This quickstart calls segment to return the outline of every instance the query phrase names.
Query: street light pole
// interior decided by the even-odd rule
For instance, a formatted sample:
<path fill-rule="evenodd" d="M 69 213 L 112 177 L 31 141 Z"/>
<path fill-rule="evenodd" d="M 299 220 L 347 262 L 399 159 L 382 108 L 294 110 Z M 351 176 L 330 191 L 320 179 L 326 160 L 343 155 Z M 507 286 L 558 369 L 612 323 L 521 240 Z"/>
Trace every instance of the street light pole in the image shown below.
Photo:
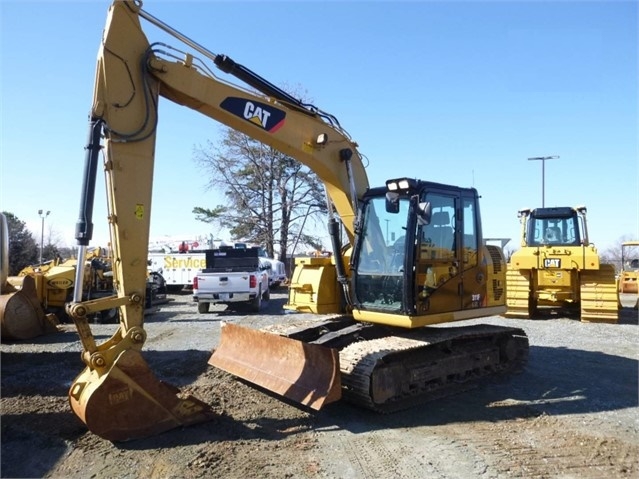
<path fill-rule="evenodd" d="M 39 264 L 42 265 L 43 259 L 43 247 L 44 227 L 44 221 L 47 216 L 51 213 L 47 210 L 45 214 L 41 208 L 38 212 L 38 213 L 41 218 L 41 240 L 40 247 Z"/>
<path fill-rule="evenodd" d="M 556 155 L 554 156 L 536 157 L 528 158 L 529 161 L 541 161 L 542 163 L 542 207 L 545 207 L 545 160 L 556 159 L 560 157 Z"/>
<path fill-rule="evenodd" d="M 388 246 L 389 242 L 389 219 L 385 219 L 386 225 L 386 243 Z"/>

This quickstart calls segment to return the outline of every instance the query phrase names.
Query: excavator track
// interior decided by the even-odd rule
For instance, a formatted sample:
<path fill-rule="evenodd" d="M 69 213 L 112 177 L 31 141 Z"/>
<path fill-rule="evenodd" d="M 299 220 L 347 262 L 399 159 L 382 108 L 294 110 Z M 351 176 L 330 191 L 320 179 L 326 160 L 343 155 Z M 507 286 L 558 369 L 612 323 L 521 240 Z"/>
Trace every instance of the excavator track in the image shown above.
<path fill-rule="evenodd" d="M 483 379 L 521 371 L 525 365 L 528 355 L 528 340 L 523 330 L 519 329 L 484 325 L 458 328 L 426 328 L 404 334 L 355 343 L 340 351 L 340 366 L 342 375 L 343 397 L 350 402 L 378 412 L 389 413 L 409 408 L 421 403 L 458 393 L 477 386 Z"/>

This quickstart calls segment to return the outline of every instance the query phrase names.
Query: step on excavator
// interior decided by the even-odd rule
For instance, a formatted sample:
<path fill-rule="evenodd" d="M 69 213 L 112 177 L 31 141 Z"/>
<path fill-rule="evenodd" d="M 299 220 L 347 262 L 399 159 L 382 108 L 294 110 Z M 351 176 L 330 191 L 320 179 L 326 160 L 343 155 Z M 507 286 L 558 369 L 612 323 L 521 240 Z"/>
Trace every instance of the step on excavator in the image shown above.
<path fill-rule="evenodd" d="M 280 151 L 309 167 L 324 184 L 328 209 L 328 229 L 332 239 L 333 256 L 299 259 L 291 279 L 287 309 L 315 314 L 310 323 L 281 325 L 280 330 L 256 330 L 229 324 L 222 325 L 220 343 L 208 363 L 314 410 L 343 397 L 364 407 L 383 412 L 406 408 L 426 400 L 454 393 L 494 377 L 523 369 L 528 353 L 528 341 L 523 329 L 482 325 L 451 327 L 448 323 L 504 313 L 506 264 L 501 249 L 483 245 L 478 191 L 404 177 L 389 179 L 383 186 L 370 188 L 361 154 L 335 116 L 300 101 L 225 55 L 213 53 L 142 9 L 141 1 L 115 1 L 110 7 L 99 52 L 86 155 L 80 212 L 75 234 L 80 250 L 88 247 L 92 234 L 92 209 L 98 167 L 105 172 L 116 293 L 111 297 L 82 302 L 78 291 L 66 309 L 75 322 L 83 348 L 84 371 L 73 382 L 69 394 L 72 409 L 94 434 L 113 441 L 134 439 L 210 419 L 213 415 L 207 404 L 164 383 L 153 374 L 140 353 L 147 336 L 143 325 L 143 307 L 159 97 L 180 104 Z M 121 319 L 117 332 L 105 342 L 97 345 L 86 316 L 91 312 L 118 307 Z M 165 44 L 149 43 L 140 25 L 144 20 L 185 44 L 189 52 Z M 213 72 L 215 68 L 241 82 L 242 86 L 220 80 Z"/>

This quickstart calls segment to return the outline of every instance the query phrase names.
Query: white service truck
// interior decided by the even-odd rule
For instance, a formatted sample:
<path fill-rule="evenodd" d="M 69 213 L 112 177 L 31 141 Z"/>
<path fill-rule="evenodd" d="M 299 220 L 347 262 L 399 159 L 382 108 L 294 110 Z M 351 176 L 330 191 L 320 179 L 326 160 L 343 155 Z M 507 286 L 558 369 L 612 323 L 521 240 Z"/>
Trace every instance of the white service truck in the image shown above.
<path fill-rule="evenodd" d="M 148 253 L 149 271 L 156 272 L 162 275 L 167 286 L 172 289 L 178 288 L 182 289 L 192 287 L 193 283 L 193 277 L 206 266 L 206 257 L 204 252 L 196 252 L 192 253 Z"/>
<path fill-rule="evenodd" d="M 162 275 L 167 286 L 171 289 L 181 288 L 179 289 L 192 288 L 193 284 L 193 279 L 196 274 L 206 267 L 206 259 L 205 250 L 199 251 L 180 253 L 175 252 L 169 253 L 148 253 L 149 271 L 156 272 Z M 269 288 L 273 289 L 286 282 L 287 278 L 284 262 L 267 257 L 266 251 L 261 247 L 257 247 L 259 257 L 264 263 L 268 263 L 271 267 L 267 271 L 269 278 Z M 233 247 L 236 249 L 246 249 L 243 243 L 236 243 Z M 221 248 L 228 248 L 224 246 Z"/>
<path fill-rule="evenodd" d="M 233 309 L 245 308 L 253 312 L 259 312 L 262 301 L 270 298 L 269 278 L 268 271 L 271 267 L 269 263 L 260 258 L 258 248 L 240 248 L 226 247 L 217 249 L 208 250 L 205 252 L 206 264 L 204 268 L 193 277 L 193 301 L 198 302 L 198 313 L 208 313 L 211 304 L 224 304 Z"/>

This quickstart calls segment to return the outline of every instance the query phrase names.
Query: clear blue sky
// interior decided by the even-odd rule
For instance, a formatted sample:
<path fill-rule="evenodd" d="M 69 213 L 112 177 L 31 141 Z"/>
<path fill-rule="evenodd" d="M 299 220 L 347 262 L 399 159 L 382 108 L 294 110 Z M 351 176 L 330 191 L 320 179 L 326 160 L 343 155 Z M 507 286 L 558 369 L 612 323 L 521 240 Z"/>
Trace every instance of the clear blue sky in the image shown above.
<path fill-rule="evenodd" d="M 588 205 L 590 237 L 601 249 L 613 245 L 623 234 L 639 239 L 638 95 L 638 2 L 605 1 L 505 2 L 304 2 L 187 2 L 146 0 L 144 9 L 215 53 L 224 53 L 276 84 L 302 87 L 317 106 L 337 117 L 369 160 L 368 173 L 371 185 L 382 185 L 387 178 L 406 176 L 478 188 L 482 197 L 484 236 L 518 238 L 519 227 L 516 215 L 519 208 L 541 206 L 542 164 L 527 157 L 557 155 L 561 158 L 546 162 L 545 206 Z M 40 238 L 39 208 L 52 211 L 45 224 L 45 239 L 51 232 L 72 247 L 77 216 L 96 54 L 110 1 L 0 1 L 0 46 L 1 66 L 0 209 L 14 213 Z M 151 237 L 217 233 L 206 224 L 195 221 L 191 212 L 194 206 L 214 207 L 220 196 L 204 190 L 206 179 L 193 162 L 193 148 L 219 139 L 220 125 L 192 111 L 163 101 L 160 110 Z M 94 246 L 107 243 L 103 187 L 100 182 L 97 191 Z M 145 28 L 150 41 L 162 38 L 150 24 Z"/>

